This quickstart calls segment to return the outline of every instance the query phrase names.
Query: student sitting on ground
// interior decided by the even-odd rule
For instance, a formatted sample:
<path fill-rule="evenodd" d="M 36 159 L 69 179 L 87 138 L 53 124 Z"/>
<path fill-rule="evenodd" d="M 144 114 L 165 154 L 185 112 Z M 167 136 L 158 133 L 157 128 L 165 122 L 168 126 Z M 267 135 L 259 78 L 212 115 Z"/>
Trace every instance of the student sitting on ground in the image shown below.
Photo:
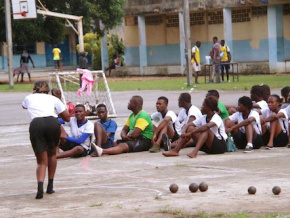
<path fill-rule="evenodd" d="M 94 146 L 97 156 L 101 156 L 103 154 L 114 155 L 129 152 L 135 152 L 148 151 L 152 145 L 151 141 L 153 136 L 153 126 L 150 115 L 142 109 L 143 105 L 143 98 L 140 96 L 133 96 L 128 104 L 128 109 L 132 111 L 125 124 L 121 132 L 121 137 L 122 139 L 118 145 L 107 149 L 103 149 L 98 146 Z"/>
<path fill-rule="evenodd" d="M 154 132 L 152 140 L 153 147 L 149 150 L 151 153 L 155 153 L 160 151 L 160 145 L 163 141 L 164 150 L 166 151 L 170 150 L 170 140 L 174 141 L 178 139 L 180 135 L 181 131 L 180 124 L 175 113 L 173 111 L 169 111 L 168 108 L 168 100 L 166 97 L 163 96 L 159 97 L 156 103 L 156 107 L 157 111 L 151 115 L 151 119 L 157 124 L 157 127 L 154 126 Z"/>
<path fill-rule="evenodd" d="M 75 117 L 71 117 L 70 122 L 66 123 L 64 123 L 60 118 L 59 121 L 60 123 L 68 125 L 70 129 L 72 136 L 68 136 L 62 127 L 60 147 L 64 152 L 58 153 L 57 156 L 58 159 L 62 158 L 71 157 L 81 157 L 85 156 L 90 153 L 91 147 L 91 140 L 94 133 L 94 127 L 93 123 L 85 118 L 86 114 L 85 108 L 83 105 L 80 104 L 76 105 L 74 110 L 75 114 Z"/>
<path fill-rule="evenodd" d="M 262 139 L 261 132 L 262 134 L 261 126 L 261 122 L 259 114 L 257 111 L 252 110 L 253 104 L 249 97 L 243 96 L 238 101 L 238 109 L 239 111 L 235 113 L 228 118 L 225 119 L 226 133 L 231 132 L 234 140 L 235 145 L 240 149 L 244 149 L 244 152 L 251 152 L 255 149 L 259 149 L 262 145 Z"/>
<path fill-rule="evenodd" d="M 226 152 L 226 141 L 228 137 L 226 133 L 223 121 L 219 115 L 217 114 L 218 110 L 218 105 L 217 100 L 214 96 L 209 96 L 204 100 L 203 105 L 201 110 L 205 115 L 195 120 L 190 124 L 188 125 L 187 132 L 181 135 L 181 138 L 177 146 L 171 151 L 163 152 L 163 155 L 167 157 L 178 156 L 180 150 L 187 142 L 192 136 L 196 140 L 196 145 L 194 149 L 187 157 L 194 158 L 197 156 L 199 150 L 203 151 L 209 154 L 221 154 Z"/>
<path fill-rule="evenodd" d="M 97 107 L 97 114 L 99 119 L 95 122 L 94 127 L 94 132 L 96 140 L 93 142 L 94 146 L 92 146 L 93 150 L 95 146 L 100 145 L 98 146 L 104 149 L 114 147 L 114 141 L 115 133 L 117 129 L 117 125 L 115 121 L 111 119 L 108 118 L 107 113 L 107 109 L 106 105 L 100 103 Z M 95 157 L 95 153 L 91 155 Z"/>
<path fill-rule="evenodd" d="M 289 128 L 288 127 L 288 118 L 287 111 L 284 109 L 279 109 L 280 104 L 282 100 L 280 98 L 278 95 L 271 95 L 269 98 L 268 103 L 269 107 L 268 109 L 262 110 L 262 118 L 263 116 L 262 123 L 264 124 L 262 129 L 263 131 L 263 138 L 264 144 L 267 144 L 266 149 L 271 149 L 274 147 L 283 147 L 287 145 L 288 143 Z"/>
<path fill-rule="evenodd" d="M 281 109 L 287 108 L 290 104 L 290 86 L 288 86 L 281 89 L 281 95 L 283 99 L 282 103 L 284 104 L 281 105 Z"/>
<path fill-rule="evenodd" d="M 253 108 L 254 108 L 260 111 L 261 110 L 267 109 L 268 107 L 267 101 L 263 100 L 263 87 L 259 86 L 260 85 L 256 85 L 252 87 L 250 92 L 251 96 L 251 100 L 255 103 L 253 103 Z"/>
<path fill-rule="evenodd" d="M 222 119 L 224 119 L 230 116 L 229 115 L 229 114 L 224 104 L 222 104 L 219 100 L 219 92 L 216 90 L 209 90 L 206 96 L 207 97 L 212 96 L 217 98 L 218 102 L 218 109 L 219 109 L 218 113 Z"/>
<path fill-rule="evenodd" d="M 182 108 L 178 115 L 178 120 L 182 125 L 183 123 L 182 129 L 182 133 L 185 133 L 187 128 L 187 124 L 191 123 L 196 119 L 202 116 L 200 109 L 195 106 L 191 104 L 191 95 L 188 93 L 181 93 L 178 99 L 178 105 L 181 109 Z M 177 145 L 179 140 L 177 140 L 171 144 L 172 149 L 173 148 Z M 186 147 L 192 144 L 194 140 L 190 140 L 184 147 Z"/>
<path fill-rule="evenodd" d="M 265 84 L 264 84 L 262 85 L 261 85 L 263 92 L 263 100 L 267 102 L 271 94 L 271 91 L 269 86 Z"/>

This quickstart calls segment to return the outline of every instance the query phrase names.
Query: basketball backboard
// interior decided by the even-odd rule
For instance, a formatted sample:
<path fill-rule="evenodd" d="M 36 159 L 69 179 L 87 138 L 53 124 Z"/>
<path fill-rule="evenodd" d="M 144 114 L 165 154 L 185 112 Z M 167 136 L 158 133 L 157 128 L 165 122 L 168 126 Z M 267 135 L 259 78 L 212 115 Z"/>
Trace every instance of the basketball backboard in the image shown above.
<path fill-rule="evenodd" d="M 37 18 L 36 4 L 35 0 L 12 0 L 13 19 L 15 20 L 28 19 L 33 19 Z"/>

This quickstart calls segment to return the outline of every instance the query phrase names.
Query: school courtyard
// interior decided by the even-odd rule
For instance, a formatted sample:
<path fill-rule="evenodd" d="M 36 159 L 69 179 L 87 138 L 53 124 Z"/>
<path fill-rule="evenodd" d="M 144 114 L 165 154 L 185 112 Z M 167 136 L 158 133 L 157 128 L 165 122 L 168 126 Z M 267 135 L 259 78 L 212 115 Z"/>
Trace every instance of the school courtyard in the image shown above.
<path fill-rule="evenodd" d="M 192 148 L 182 150 L 179 157 L 171 158 L 164 158 L 161 153 L 152 154 L 148 152 L 124 154 L 115 156 L 105 156 L 98 158 L 89 157 L 76 159 L 71 158 L 59 160 L 55 180 L 55 194 L 51 195 L 45 194 L 43 200 L 34 200 L 37 185 L 35 175 L 36 161 L 30 144 L 28 130 L 30 119 L 27 111 L 21 109 L 21 102 L 28 93 L 1 93 L 0 97 L 2 114 L 0 127 L 0 211 L 1 217 L 125 217 L 290 217 L 290 193 L 289 166 L 290 148 L 275 149 L 270 151 L 262 149 L 246 154 L 241 151 L 219 155 L 207 155 L 201 152 L 196 159 L 189 159 L 186 155 Z M 112 96 L 118 116 L 116 120 L 118 124 L 117 139 L 128 114 L 127 103 L 132 95 L 141 95 L 144 99 L 144 109 L 149 113 L 155 112 L 155 101 L 158 96 L 164 95 L 169 98 L 169 108 L 176 112 L 180 111 L 177 104 L 178 95 L 183 91 L 125 91 L 123 92 L 112 92 Z M 249 95 L 249 91 L 220 91 L 221 101 L 225 104 L 236 104 L 238 98 L 243 95 Z M 197 183 L 206 182 L 209 186 L 208 192 L 191 193 L 188 188 L 189 184 L 193 182 Z M 200 107 L 207 91 L 191 91 L 193 105 Z M 179 187 L 178 193 L 172 194 L 168 188 L 171 183 L 177 183 Z M 247 188 L 252 185 L 257 188 L 257 192 L 254 196 L 247 193 Z M 272 192 L 272 188 L 277 185 L 282 189 L 281 194 L 276 196 Z M 272 93 L 279 93 L 281 89 L 273 89 Z"/>

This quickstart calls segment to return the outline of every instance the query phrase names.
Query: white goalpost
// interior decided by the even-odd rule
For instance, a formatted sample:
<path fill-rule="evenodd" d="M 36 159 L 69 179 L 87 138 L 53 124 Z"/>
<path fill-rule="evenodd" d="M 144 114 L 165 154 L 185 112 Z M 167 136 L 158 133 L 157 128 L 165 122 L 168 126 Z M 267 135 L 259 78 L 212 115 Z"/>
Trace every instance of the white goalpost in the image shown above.
<path fill-rule="evenodd" d="M 109 87 L 107 82 L 106 77 L 103 71 L 91 71 L 93 77 L 95 82 L 91 91 L 91 95 L 87 93 L 87 89 L 82 92 L 81 98 L 77 93 L 81 86 L 80 78 L 82 73 L 76 72 L 55 72 L 49 74 L 49 82 L 50 88 L 59 88 L 62 94 L 62 99 L 63 103 L 67 106 L 73 104 L 71 105 L 81 104 L 85 105 L 86 109 L 91 112 L 88 118 L 97 118 L 96 109 L 97 105 L 101 104 L 105 104 L 107 108 L 109 117 L 115 117 L 117 116 L 114 105 L 112 99 Z"/>

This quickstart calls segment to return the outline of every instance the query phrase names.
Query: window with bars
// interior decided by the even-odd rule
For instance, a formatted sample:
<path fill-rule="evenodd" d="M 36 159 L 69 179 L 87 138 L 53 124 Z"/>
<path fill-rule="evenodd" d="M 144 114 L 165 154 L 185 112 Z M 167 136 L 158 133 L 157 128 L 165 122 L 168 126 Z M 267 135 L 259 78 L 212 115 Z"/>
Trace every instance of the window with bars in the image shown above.
<path fill-rule="evenodd" d="M 243 22 L 247 22 L 251 20 L 250 17 L 250 8 L 245 8 L 241 9 L 236 9 L 232 10 L 232 22 L 234 23 Z"/>
<path fill-rule="evenodd" d="M 252 7 L 252 17 L 256 17 L 263 16 L 267 15 L 267 6 L 262 6 L 264 7 Z"/>
<path fill-rule="evenodd" d="M 167 15 L 166 18 L 166 27 L 179 27 L 179 18 L 178 14 L 173 14 L 175 15 Z"/>
<path fill-rule="evenodd" d="M 201 25 L 205 24 L 205 12 L 200 12 L 196 13 L 190 13 L 190 24 L 191 26 L 196 25 Z"/>
<path fill-rule="evenodd" d="M 137 17 L 132 17 L 134 16 L 130 17 L 125 17 L 125 25 L 128 26 L 134 26 L 138 25 L 138 21 Z"/>
<path fill-rule="evenodd" d="M 207 17 L 208 15 L 208 24 L 222 24 L 223 22 L 223 15 L 222 11 L 211 11 L 213 12 L 208 12 Z"/>
<path fill-rule="evenodd" d="M 153 15 L 151 16 L 147 16 L 145 17 L 145 21 L 146 25 L 159 25 L 163 23 L 163 16 L 161 15 Z"/>
<path fill-rule="evenodd" d="M 28 50 L 26 51 L 30 54 L 36 54 L 37 52 L 36 43 L 32 42 L 34 43 L 25 43 L 21 44 L 17 45 L 19 44 L 14 44 L 13 47 L 13 54 L 23 54 L 21 53 L 25 50 Z"/>
<path fill-rule="evenodd" d="M 290 4 L 284 4 L 283 7 L 283 14 L 286 15 L 290 15 Z"/>

